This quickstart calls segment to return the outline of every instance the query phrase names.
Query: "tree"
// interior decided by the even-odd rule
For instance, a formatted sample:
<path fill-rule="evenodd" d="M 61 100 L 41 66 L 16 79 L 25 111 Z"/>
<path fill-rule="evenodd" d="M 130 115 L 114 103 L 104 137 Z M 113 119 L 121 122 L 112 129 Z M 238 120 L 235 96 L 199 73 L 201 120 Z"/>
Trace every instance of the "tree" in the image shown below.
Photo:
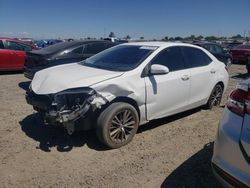
<path fill-rule="evenodd" d="M 174 41 L 174 39 L 175 38 L 171 37 L 167 40 L 172 41 Z"/>
<path fill-rule="evenodd" d="M 198 35 L 200 36 L 196 37 L 197 40 L 202 40 L 204 37 L 202 35 Z"/>
<path fill-rule="evenodd" d="M 233 39 L 242 39 L 243 37 L 239 34 L 236 35 L 231 37 Z"/>
<path fill-rule="evenodd" d="M 132 38 L 128 35 L 124 38 L 127 40 L 131 39 Z"/>
<path fill-rule="evenodd" d="M 140 40 L 144 40 L 144 37 L 142 36 L 141 35 Z"/>
<path fill-rule="evenodd" d="M 213 36 L 209 36 L 205 37 L 205 40 L 209 41 L 213 41 L 217 40 L 217 37 Z"/>
<path fill-rule="evenodd" d="M 114 32 L 110 32 L 109 37 L 115 37 L 115 36 Z"/>
<path fill-rule="evenodd" d="M 168 41 L 169 39 L 167 35 L 166 37 L 165 35 L 164 40 Z"/>
<path fill-rule="evenodd" d="M 184 39 L 182 37 L 178 36 L 173 39 L 177 41 L 182 41 Z"/>

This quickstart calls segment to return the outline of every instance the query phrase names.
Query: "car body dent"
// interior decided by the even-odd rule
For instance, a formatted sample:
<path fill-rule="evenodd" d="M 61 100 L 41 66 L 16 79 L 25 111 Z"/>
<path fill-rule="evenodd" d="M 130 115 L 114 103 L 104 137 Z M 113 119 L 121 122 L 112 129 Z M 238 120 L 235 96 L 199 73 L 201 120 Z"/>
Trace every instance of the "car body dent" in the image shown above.
<path fill-rule="evenodd" d="M 57 93 L 64 90 L 72 88 L 84 87 L 88 87 L 99 82 L 102 82 L 109 79 L 121 76 L 124 72 L 119 72 L 111 71 L 100 69 L 96 70 L 96 68 L 88 67 L 84 66 L 79 63 L 73 63 L 75 64 L 62 65 L 50 68 L 37 72 L 31 84 L 32 90 L 37 94 L 52 94 Z"/>

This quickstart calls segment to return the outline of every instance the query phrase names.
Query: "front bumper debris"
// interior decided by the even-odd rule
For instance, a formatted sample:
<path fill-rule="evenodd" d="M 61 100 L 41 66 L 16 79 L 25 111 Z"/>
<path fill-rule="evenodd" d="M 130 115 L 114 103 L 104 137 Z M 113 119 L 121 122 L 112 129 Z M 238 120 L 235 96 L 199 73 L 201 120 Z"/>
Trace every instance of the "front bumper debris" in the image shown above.
<path fill-rule="evenodd" d="M 32 91 L 28 91 L 26 94 L 26 100 L 28 104 L 32 105 L 35 110 L 42 114 L 45 124 L 59 125 L 63 125 L 63 127 L 67 129 L 68 134 L 72 134 L 76 129 L 85 130 L 90 129 L 92 125 L 89 125 L 94 113 L 97 108 L 97 104 L 93 104 L 96 98 L 98 98 L 96 92 L 92 89 L 89 88 L 85 90 L 68 91 L 64 91 L 57 94 L 45 95 L 40 95 L 36 94 Z"/>

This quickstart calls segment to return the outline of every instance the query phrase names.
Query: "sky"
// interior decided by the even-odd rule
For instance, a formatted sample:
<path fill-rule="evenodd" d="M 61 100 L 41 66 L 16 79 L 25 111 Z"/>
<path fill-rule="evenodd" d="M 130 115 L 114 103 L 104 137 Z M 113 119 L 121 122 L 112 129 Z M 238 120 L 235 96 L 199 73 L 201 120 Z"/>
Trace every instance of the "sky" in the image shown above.
<path fill-rule="evenodd" d="M 184 37 L 192 35 L 215 36 L 230 36 L 238 34 L 250 36 L 250 0 L 39 0 L 0 0 L 0 36 L 15 37 L 54 38 L 66 38 L 107 37 L 111 31 L 118 37 L 124 37 L 128 35 L 135 39 L 142 37 L 146 39 L 160 39 L 166 36 L 171 37 L 179 36 Z"/>

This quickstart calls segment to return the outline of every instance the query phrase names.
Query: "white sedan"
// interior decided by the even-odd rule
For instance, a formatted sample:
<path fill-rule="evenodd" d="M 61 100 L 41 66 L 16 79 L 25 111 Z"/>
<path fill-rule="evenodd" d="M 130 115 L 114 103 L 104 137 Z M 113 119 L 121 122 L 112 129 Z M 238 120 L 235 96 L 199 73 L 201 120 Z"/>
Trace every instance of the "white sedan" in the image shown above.
<path fill-rule="evenodd" d="M 219 104 L 223 93 L 228 83 L 228 73 L 224 64 L 218 60 L 206 50 L 197 46 L 181 43 L 155 42 L 141 42 L 137 43 L 128 43 L 119 45 L 106 50 L 82 62 L 68 65 L 62 65 L 46 69 L 36 73 L 26 97 L 27 102 L 33 106 L 35 110 L 42 114 L 46 124 L 58 124 L 66 128 L 70 135 L 76 130 L 86 130 L 95 127 L 99 140 L 109 147 L 114 148 L 118 148 L 130 142 L 137 131 L 139 125 L 145 124 L 151 120 L 168 116 L 200 106 L 205 105 L 209 108 Z"/>

